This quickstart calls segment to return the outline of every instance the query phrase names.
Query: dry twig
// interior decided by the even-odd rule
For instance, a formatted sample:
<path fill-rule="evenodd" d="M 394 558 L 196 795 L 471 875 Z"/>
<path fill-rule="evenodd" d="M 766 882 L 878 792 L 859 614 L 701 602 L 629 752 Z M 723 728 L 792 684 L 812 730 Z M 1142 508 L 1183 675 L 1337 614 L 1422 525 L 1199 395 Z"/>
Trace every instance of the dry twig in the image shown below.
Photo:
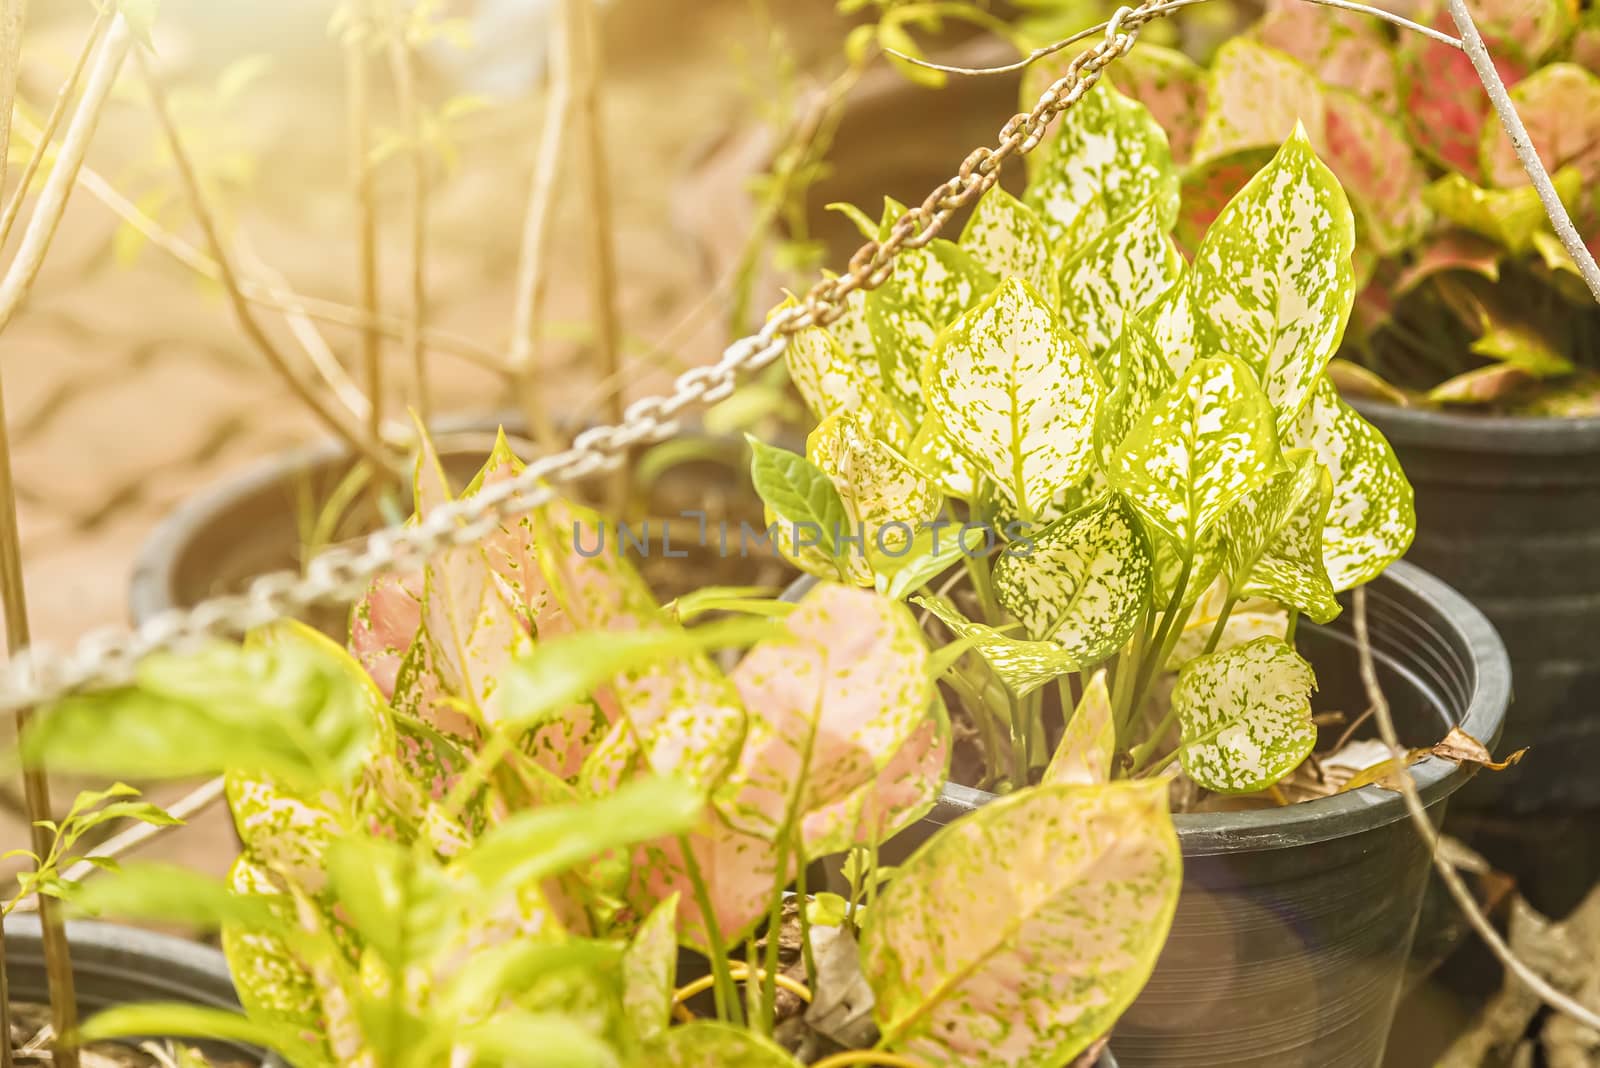
<path fill-rule="evenodd" d="M 427 253 L 428 169 L 428 147 L 425 142 L 420 104 L 417 93 L 414 54 L 398 11 L 391 4 L 391 24 L 389 28 L 389 61 L 402 123 L 409 143 L 408 238 L 410 254 L 410 310 L 404 344 L 410 358 L 415 392 L 414 403 L 419 416 L 425 425 L 430 415 L 431 399 L 428 377 L 426 349 L 422 342 L 422 331 L 427 315 L 426 260 Z"/>

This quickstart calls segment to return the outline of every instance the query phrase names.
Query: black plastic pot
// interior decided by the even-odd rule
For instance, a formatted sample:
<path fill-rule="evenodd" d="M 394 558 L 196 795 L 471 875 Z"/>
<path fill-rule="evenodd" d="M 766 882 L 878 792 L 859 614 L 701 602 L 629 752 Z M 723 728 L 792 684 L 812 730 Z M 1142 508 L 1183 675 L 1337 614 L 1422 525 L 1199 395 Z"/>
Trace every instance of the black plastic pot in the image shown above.
<path fill-rule="evenodd" d="M 1515 712 L 1504 739 L 1507 748 L 1533 747 L 1521 764 L 1505 774 L 1483 777 L 1463 796 L 1460 808 L 1497 808 L 1506 813 L 1600 807 L 1600 777 L 1592 772 L 1600 762 L 1600 418 L 1569 419 L 1458 414 L 1407 409 L 1354 397 L 1351 402 L 1388 437 L 1415 488 L 1418 532 L 1407 559 L 1443 578 L 1482 609 L 1503 636 L 1516 676 Z"/>
<path fill-rule="evenodd" d="M 96 921 L 76 921 L 66 924 L 80 1019 L 114 1006 L 150 1001 L 174 1001 L 209 1007 L 238 1010 L 239 1005 L 223 954 L 212 947 L 144 930 Z M 49 997 L 40 924 L 35 915 L 13 914 L 4 923 L 6 979 L 12 1003 L 46 1003 Z M 257 1048 L 230 1040 L 182 1040 L 210 1056 L 229 1063 L 263 1064 L 267 1055 Z"/>
<path fill-rule="evenodd" d="M 1149 984 L 1112 1033 L 1123 1068 L 1377 1068 L 1384 1052 L 1431 863 L 1398 794 L 1371 786 L 1345 794 L 1270 810 L 1175 815 L 1185 866 L 1183 891 L 1167 944 Z M 1401 563 L 1368 586 L 1368 618 L 1376 667 L 1404 742 L 1430 745 L 1456 724 L 1490 745 L 1499 737 L 1510 692 L 1510 670 L 1504 648 L 1490 623 L 1465 599 L 1425 571 Z M 1319 709 L 1359 710 L 1367 706 L 1347 614 L 1330 626 L 1300 625 L 1297 645 L 1317 669 Z M 897 864 L 942 826 L 990 801 L 995 795 L 951 783 L 929 817 L 885 846 L 882 861 Z M 1466 782 L 1472 772 L 1432 757 L 1412 769 L 1433 820 L 1442 819 L 1446 799 Z"/>

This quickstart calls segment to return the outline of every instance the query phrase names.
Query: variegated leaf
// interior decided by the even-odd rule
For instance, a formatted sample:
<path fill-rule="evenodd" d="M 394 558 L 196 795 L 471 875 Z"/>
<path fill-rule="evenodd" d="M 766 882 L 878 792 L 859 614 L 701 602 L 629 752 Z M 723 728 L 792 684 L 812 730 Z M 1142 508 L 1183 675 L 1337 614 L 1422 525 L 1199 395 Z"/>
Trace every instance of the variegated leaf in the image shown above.
<path fill-rule="evenodd" d="M 1277 141 L 1271 146 L 1252 147 L 1199 163 L 1189 168 L 1183 176 L 1181 210 L 1174 232 L 1174 239 L 1180 248 L 1191 259 L 1203 240 L 1208 229 L 1229 203 L 1250 180 L 1269 163 L 1278 145 Z"/>
<path fill-rule="evenodd" d="M 943 334 L 926 371 L 928 403 L 956 444 L 1005 493 L 1023 520 L 1032 520 L 1049 500 L 1087 475 L 1094 462 L 1093 431 L 1104 388 L 1083 344 L 1062 330 L 1052 309 L 1023 281 L 1013 276 Z"/>
<path fill-rule="evenodd" d="M 1041 219 L 1034 210 L 996 184 L 979 201 L 963 232 L 960 245 L 984 268 L 997 279 L 1013 276 L 1022 277 L 1051 303 L 1056 301 L 1056 272 L 1052 264 L 1051 243 Z"/>
<path fill-rule="evenodd" d="M 904 551 L 916 528 L 939 515 L 944 500 L 939 485 L 911 463 L 888 439 L 883 426 L 898 420 L 897 414 L 864 405 L 853 411 L 842 411 L 822 421 L 807 439 L 808 458 L 831 480 L 841 499 L 851 529 L 864 536 L 865 545 L 851 547 L 858 555 L 869 556 L 874 550 L 891 554 Z M 840 552 L 851 551 L 840 545 Z"/>
<path fill-rule="evenodd" d="M 1504 401 L 1527 389 L 1538 380 L 1533 374 L 1514 364 L 1493 364 L 1454 375 L 1427 391 L 1426 400 L 1443 405 L 1486 405 Z"/>
<path fill-rule="evenodd" d="M 1227 157 L 1243 150 L 1278 144 L 1299 130 L 1307 130 L 1320 142 L 1326 124 L 1324 90 L 1314 75 L 1291 56 L 1242 36 L 1225 42 L 1213 58 L 1207 89 L 1208 110 L 1196 139 L 1194 158 L 1196 164 Z"/>
<path fill-rule="evenodd" d="M 1362 13 L 1318 9 L 1296 0 L 1274 0 L 1263 19 L 1254 27 L 1254 35 L 1265 44 L 1292 56 L 1327 84 L 1350 91 L 1371 102 L 1383 113 L 1395 113 L 1399 102 L 1399 75 L 1393 50 L 1379 21 Z"/>
<path fill-rule="evenodd" d="M 935 480 L 948 496 L 969 501 L 975 499 L 980 475 L 973 461 L 960 451 L 946 428 L 934 412 L 928 411 L 909 448 L 907 458 L 926 476 Z"/>
<path fill-rule="evenodd" d="M 676 985 L 678 896 L 674 894 L 662 900 L 639 927 L 624 952 L 622 963 L 622 1004 L 634 1032 L 641 1041 L 651 1042 L 660 1038 L 668 1029 Z"/>
<path fill-rule="evenodd" d="M 1154 563 L 1153 602 L 1158 608 L 1171 604 L 1186 559 L 1190 560 L 1187 580 L 1177 603 L 1181 609 L 1194 605 L 1206 594 L 1221 573 L 1225 560 L 1225 552 L 1219 530 L 1215 528 L 1201 536 L 1198 546 L 1191 557 L 1158 528 L 1146 522 L 1145 529 L 1152 551 Z"/>
<path fill-rule="evenodd" d="M 1289 469 L 1274 476 L 1266 485 L 1240 499 L 1225 516 L 1222 524 L 1234 594 L 1239 597 L 1262 596 L 1302 611 L 1316 623 L 1328 623 L 1342 611 L 1323 562 L 1323 535 L 1333 491 L 1331 475 L 1312 452 L 1303 450 L 1290 459 Z"/>
<path fill-rule="evenodd" d="M 936 802 L 948 770 L 951 743 L 950 726 L 941 702 L 934 700 L 936 713 L 928 716 L 873 781 L 832 804 L 805 814 L 801 829 L 806 859 L 842 853 L 854 846 L 872 846 L 882 843 L 923 817 Z"/>
<path fill-rule="evenodd" d="M 994 592 L 1003 606 L 1022 623 L 1030 638 L 1057 643 L 1077 664 L 1093 664 L 1111 655 L 1127 641 L 1149 603 L 1153 568 L 1151 552 L 1139 519 L 1121 495 L 1111 494 L 1028 537 L 1028 546 L 1016 543 L 996 561 L 993 572 Z"/>
<path fill-rule="evenodd" d="M 375 580 L 363 598 L 353 607 L 349 628 L 349 648 L 387 699 L 393 696 L 400 666 L 421 623 L 422 578 L 420 574 L 382 576 Z"/>
<path fill-rule="evenodd" d="M 1535 236 L 1548 228 L 1548 218 L 1535 190 L 1527 184 L 1507 189 L 1488 189 L 1478 186 L 1459 173 L 1452 173 L 1431 184 L 1424 192 L 1425 201 L 1435 213 L 1459 227 L 1497 242 L 1514 255 L 1524 255 L 1532 249 Z M 1552 180 L 1562 201 L 1570 207 L 1576 203 L 1582 188 L 1581 177 L 1576 169 L 1568 169 L 1554 173 Z"/>
<path fill-rule="evenodd" d="M 902 251 L 890 280 L 866 297 L 866 320 L 879 361 L 881 386 L 910 423 L 919 424 L 925 407 L 919 380 L 920 368 L 940 332 L 993 289 L 996 281 L 969 253 L 950 241 L 936 238 L 923 248 Z"/>
<path fill-rule="evenodd" d="M 1600 74 L 1569 61 L 1546 65 L 1510 89 L 1510 96 L 1540 157 L 1551 172 L 1571 166 L 1579 173 L 1583 187 L 1590 190 L 1600 178 Z M 1511 187 L 1525 185 L 1529 180 L 1506 133 L 1495 123 L 1486 123 L 1481 136 L 1480 149 L 1484 178 L 1492 185 Z"/>
<path fill-rule="evenodd" d="M 227 925 L 221 932 L 221 944 L 240 1003 L 252 1019 L 266 1021 L 309 1039 L 324 1032 L 320 998 L 314 978 L 279 937 L 261 932 Z M 270 870 L 252 859 L 248 852 L 236 858 L 226 878 L 231 893 L 282 898 L 287 909 L 291 900 L 279 889 Z"/>
<path fill-rule="evenodd" d="M 869 367 L 847 355 L 832 333 L 822 327 L 810 327 L 792 335 L 783 355 L 791 379 L 812 413 L 819 420 L 838 412 L 854 410 L 866 404 L 884 400 L 877 385 L 878 370 L 875 359 Z M 779 307 L 792 305 L 792 299 Z"/>
<path fill-rule="evenodd" d="M 770 905 L 774 885 L 787 883 L 795 868 L 791 854 L 780 872 L 777 846 L 765 837 L 735 830 L 716 811 L 708 811 L 699 828 L 685 836 L 708 897 L 716 927 L 728 945 L 737 944 L 755 925 Z M 709 926 L 696 893 L 696 879 L 685 862 L 679 838 L 647 843 L 633 850 L 620 896 L 635 923 L 651 913 L 661 902 L 676 894 L 679 899 L 677 922 L 680 942 L 704 953 L 711 950 Z"/>
<path fill-rule="evenodd" d="M 1188 56 L 1177 50 L 1140 42 L 1122 59 L 1107 69 L 1107 74 L 1121 92 L 1144 105 L 1167 133 L 1173 160 L 1181 165 L 1188 162 L 1192 154 L 1194 139 L 1206 110 L 1205 71 Z M 1034 92 L 1032 99 L 1036 101 L 1040 92 Z"/>
<path fill-rule="evenodd" d="M 1174 385 L 1176 377 L 1162 350 L 1141 320 L 1130 317 L 1123 326 L 1121 335 L 1098 364 L 1110 391 L 1103 402 L 1096 432 L 1102 464 L 1108 468 L 1113 454 L 1131 428 L 1160 396 Z"/>
<path fill-rule="evenodd" d="M 1113 459 L 1110 478 L 1148 522 L 1178 543 L 1180 557 L 1190 556 L 1201 539 L 1239 498 L 1264 482 L 1281 464 L 1270 404 L 1247 365 L 1229 356 L 1217 356 L 1195 362 L 1178 382 L 1158 399 L 1127 435 Z"/>
<path fill-rule="evenodd" d="M 1288 611 L 1268 601 L 1251 600 L 1234 603 L 1212 652 L 1221 652 L 1263 637 L 1269 637 L 1284 640 L 1287 633 Z M 1165 666 L 1166 671 L 1178 671 L 1185 664 L 1204 653 L 1227 600 L 1227 583 L 1224 577 L 1215 582 L 1195 604 Z"/>
<path fill-rule="evenodd" d="M 1066 1063 L 1106 1032 L 1145 984 L 1169 929 L 1181 883 L 1181 855 L 1169 815 L 1166 783 L 1152 780 L 1087 786 L 1051 785 L 1022 789 L 947 825 L 902 866 L 872 909 L 862 940 L 862 967 L 875 996 L 875 1013 L 885 1047 L 926 1064 L 978 1068 L 1000 1064 L 1016 1068 L 1052 1068 Z M 1071 960 L 1071 968 L 1044 963 Z"/>
<path fill-rule="evenodd" d="M 1299 126 L 1270 163 L 1233 200 L 1208 230 L 1188 278 L 1189 298 L 1196 313 L 1201 351 L 1219 351 L 1240 357 L 1255 370 L 1276 412 L 1279 432 L 1291 426 L 1342 337 L 1354 300 L 1354 222 L 1348 201 L 1332 173 L 1317 157 Z"/>
<path fill-rule="evenodd" d="M 1310 402 L 1301 414 L 1290 442 L 1294 447 L 1311 449 L 1332 475 L 1333 497 L 1323 537 L 1324 562 L 1334 589 L 1340 592 L 1371 580 L 1408 549 L 1415 532 L 1414 492 L 1385 436 L 1339 397 L 1337 390 L 1327 378 L 1320 380 Z"/>
<path fill-rule="evenodd" d="M 1071 254 L 1060 267 L 1061 312 L 1065 323 L 1098 359 L 1104 355 L 1122 331 L 1124 321 L 1151 304 L 1176 281 L 1183 269 L 1183 261 L 1168 235 L 1171 223 L 1162 217 L 1158 203 L 1151 199 L 1141 202 Z"/>
<path fill-rule="evenodd" d="M 930 694 L 926 645 L 914 618 L 904 604 L 835 584 L 818 584 L 786 618 L 787 636 L 754 646 L 730 676 L 749 712 L 748 732 L 725 792 L 732 795 L 721 810 L 736 829 L 781 839 L 805 814 L 839 801 L 876 779 L 924 720 Z"/>
<path fill-rule="evenodd" d="M 1382 255 L 1392 255 L 1411 246 L 1422 236 L 1431 220 L 1421 195 L 1429 176 L 1397 122 L 1368 103 L 1366 97 L 1338 91 L 1327 93 L 1325 134 L 1321 145 L 1328 163 L 1359 212 L 1367 244 Z"/>
<path fill-rule="evenodd" d="M 1030 180 L 1024 200 L 1038 212 L 1052 242 L 1059 242 L 1070 234 L 1075 241 L 1087 241 L 1135 207 L 1153 198 L 1166 230 L 1174 223 L 1178 204 L 1178 178 L 1165 132 L 1143 105 L 1129 99 L 1102 81 L 1060 117 L 1051 142 L 1028 157 Z"/>
<path fill-rule="evenodd" d="M 1448 171 L 1458 171 L 1472 181 L 1479 177 L 1479 145 L 1486 125 L 1498 128 L 1498 123 L 1486 123 L 1492 109 L 1470 58 L 1458 48 L 1417 35 L 1407 34 L 1399 51 L 1403 98 L 1398 114 L 1412 143 L 1425 155 Z M 1515 85 L 1527 71 L 1523 63 L 1498 47 L 1490 50 L 1500 76 L 1507 85 Z M 1433 27 L 1455 35 L 1455 26 L 1446 12 L 1436 10 Z"/>
<path fill-rule="evenodd" d="M 654 1068 L 709 1068 L 714 1065 L 742 1068 L 799 1068 L 799 1063 L 781 1047 L 751 1031 L 715 1021 L 697 1021 L 671 1029 L 654 1045 L 647 1050 L 647 1063 Z"/>
<path fill-rule="evenodd" d="M 1094 673 L 1085 685 L 1082 696 L 1067 722 L 1062 736 L 1041 779 L 1042 785 L 1061 784 L 1095 785 L 1110 782 L 1116 743 L 1116 732 L 1112 704 L 1106 681 L 1106 670 L 1102 668 Z"/>
<path fill-rule="evenodd" d="M 1025 696 L 1043 685 L 1077 669 L 1078 665 L 1066 650 L 1054 642 L 1025 640 L 1011 637 L 990 626 L 968 620 L 950 601 L 937 597 L 917 597 L 911 602 L 927 609 L 959 638 L 971 639 L 973 646 L 1004 684 L 1018 696 Z"/>
<path fill-rule="evenodd" d="M 1185 772 L 1202 787 L 1224 794 L 1252 793 L 1268 788 L 1296 768 L 1315 747 L 1317 732 L 1311 716 L 1310 695 L 1317 685 L 1311 666 L 1282 640 L 1263 638 L 1232 649 L 1196 658 L 1182 669 L 1171 699 L 1180 719 L 1183 745 L 1179 756 Z"/>

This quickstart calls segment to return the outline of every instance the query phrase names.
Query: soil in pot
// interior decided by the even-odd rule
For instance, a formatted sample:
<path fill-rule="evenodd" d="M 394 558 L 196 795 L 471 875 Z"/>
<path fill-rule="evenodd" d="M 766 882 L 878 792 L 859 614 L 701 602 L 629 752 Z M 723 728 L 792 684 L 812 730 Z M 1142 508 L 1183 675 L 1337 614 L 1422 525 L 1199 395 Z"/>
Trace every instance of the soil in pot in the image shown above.
<path fill-rule="evenodd" d="M 133 617 L 140 623 L 169 608 L 191 606 L 211 597 L 243 591 L 261 573 L 302 568 L 315 547 L 351 542 L 382 526 L 382 518 L 367 493 L 347 493 L 346 507 L 334 508 L 354 464 L 340 448 L 322 447 L 275 458 L 189 501 L 159 526 L 142 548 L 129 591 Z M 765 531 L 762 504 L 749 486 L 743 442 L 707 437 L 696 442 L 690 457 L 663 469 L 638 489 L 627 523 L 638 537 L 629 551 L 656 593 L 665 600 L 706 585 L 781 587 L 791 572 L 769 545 L 756 537 L 739 538 L 741 522 L 755 532 Z M 460 488 L 477 472 L 494 441 L 495 419 L 439 429 L 436 440 L 449 478 Z M 349 604 L 320 606 L 306 621 L 342 641 L 347 627 Z M 606 537 L 615 538 L 619 527 L 607 523 Z M 598 493 L 598 480 L 579 489 Z M 728 533 L 723 551 L 723 523 Z"/>

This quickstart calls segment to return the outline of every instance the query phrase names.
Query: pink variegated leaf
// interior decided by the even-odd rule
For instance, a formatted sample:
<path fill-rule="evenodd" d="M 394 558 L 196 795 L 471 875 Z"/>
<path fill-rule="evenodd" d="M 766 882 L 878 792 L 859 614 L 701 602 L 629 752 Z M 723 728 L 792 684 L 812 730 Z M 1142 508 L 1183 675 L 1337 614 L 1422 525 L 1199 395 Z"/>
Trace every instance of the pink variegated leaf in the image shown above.
<path fill-rule="evenodd" d="M 1293 56 L 1326 84 L 1353 92 L 1385 114 L 1394 114 L 1399 101 L 1399 76 L 1392 49 L 1379 21 L 1363 14 L 1315 7 L 1300 0 L 1274 0 L 1253 33 L 1265 44 Z"/>
<path fill-rule="evenodd" d="M 1140 43 L 1107 71 L 1115 86 L 1125 95 L 1143 104 L 1167 132 L 1173 160 L 1180 165 L 1186 164 L 1192 155 L 1195 137 L 1206 109 L 1207 100 L 1204 70 L 1181 51 Z"/>
<path fill-rule="evenodd" d="M 947 717 L 942 714 L 926 718 L 874 780 L 838 801 L 805 814 L 800 828 L 806 859 L 846 852 L 851 847 L 881 844 L 925 815 L 936 801 L 948 771 L 951 741 Z"/>
<path fill-rule="evenodd" d="M 1401 79 L 1403 99 L 1399 115 L 1409 137 L 1422 154 L 1448 169 L 1458 171 L 1475 181 L 1480 173 L 1478 161 L 1480 140 L 1491 108 L 1470 59 L 1461 51 L 1418 35 L 1409 35 L 1402 44 L 1400 55 Z M 1491 46 L 1497 69 L 1508 86 L 1520 80 L 1524 72 L 1523 66 Z M 1433 19 L 1433 26 L 1454 35 L 1454 25 L 1447 15 L 1440 14 Z"/>
<path fill-rule="evenodd" d="M 390 575 L 379 577 L 352 610 L 349 641 L 350 649 L 386 698 L 393 696 L 400 666 L 421 624 L 422 575 L 413 573 L 405 576 Z"/>
<path fill-rule="evenodd" d="M 747 934 L 770 906 L 775 886 L 786 884 L 796 867 L 792 851 L 785 850 L 784 872 L 778 871 L 779 848 L 767 839 L 735 830 L 713 811 L 708 811 L 699 828 L 687 836 L 696 867 L 710 900 L 712 916 L 724 943 L 733 944 Z M 677 894 L 679 941 L 706 953 L 712 945 L 708 925 L 678 839 L 663 839 L 635 848 L 622 895 L 634 924 L 641 922 L 662 902 Z"/>
<path fill-rule="evenodd" d="M 1327 93 L 1325 139 L 1319 149 L 1358 210 L 1369 246 L 1386 256 L 1407 248 L 1420 237 L 1430 221 L 1422 195 L 1429 176 L 1397 124 L 1354 94 L 1336 91 Z"/>
<path fill-rule="evenodd" d="M 728 785 L 735 796 L 721 807 L 732 825 L 753 833 L 781 836 L 807 813 L 842 800 L 877 777 L 925 719 L 931 692 L 925 642 L 911 612 L 902 604 L 871 593 L 836 584 L 818 584 L 786 618 L 788 636 L 754 646 L 731 675 L 750 717 L 747 737 Z"/>
<path fill-rule="evenodd" d="M 1065 730 L 1055 752 L 1045 770 L 1041 781 L 1045 784 L 1059 783 L 1091 785 L 1110 782 L 1116 744 L 1115 722 L 1105 669 L 1099 669 L 1088 679 L 1082 696 L 1067 722 Z"/>
<path fill-rule="evenodd" d="M 1315 147 L 1323 145 L 1326 119 L 1326 90 L 1312 73 L 1291 56 L 1245 37 L 1228 41 L 1216 54 L 1207 86 L 1208 110 L 1196 139 L 1194 158 L 1196 165 L 1227 157 L 1246 149 L 1279 146 L 1293 134 L 1298 121 Z"/>
<path fill-rule="evenodd" d="M 1578 0 L 1469 0 L 1468 6 L 1491 53 L 1511 56 L 1528 65 L 1536 64 L 1558 44 L 1568 39 L 1578 20 Z M 1436 2 L 1436 7 L 1442 10 L 1444 4 Z"/>
<path fill-rule="evenodd" d="M 1247 149 L 1193 166 L 1184 174 L 1180 214 L 1174 234 L 1175 240 L 1190 258 L 1198 248 L 1206 232 L 1222 210 L 1272 157 L 1274 150 L 1271 146 Z"/>
<path fill-rule="evenodd" d="M 1505 399 L 1536 381 L 1536 376 L 1513 364 L 1501 363 L 1475 369 L 1455 376 L 1430 390 L 1426 397 L 1435 403 L 1466 406 L 1490 404 Z"/>
<path fill-rule="evenodd" d="M 1600 178 L 1600 76 L 1573 63 L 1554 63 L 1535 72 L 1511 89 L 1510 95 L 1544 164 L 1552 172 L 1571 166 L 1581 175 L 1583 188 L 1591 190 Z M 1528 180 L 1509 139 L 1497 123 L 1486 123 L 1481 134 L 1480 154 L 1484 176 L 1490 184 L 1506 187 L 1526 186 Z"/>
<path fill-rule="evenodd" d="M 1431 277 L 1442 272 L 1463 271 L 1477 274 L 1491 281 L 1499 279 L 1499 264 L 1503 251 L 1499 245 L 1483 237 L 1458 229 L 1449 229 L 1434 235 L 1420 247 L 1412 263 L 1394 283 L 1393 291 L 1398 295 L 1409 292 Z"/>

